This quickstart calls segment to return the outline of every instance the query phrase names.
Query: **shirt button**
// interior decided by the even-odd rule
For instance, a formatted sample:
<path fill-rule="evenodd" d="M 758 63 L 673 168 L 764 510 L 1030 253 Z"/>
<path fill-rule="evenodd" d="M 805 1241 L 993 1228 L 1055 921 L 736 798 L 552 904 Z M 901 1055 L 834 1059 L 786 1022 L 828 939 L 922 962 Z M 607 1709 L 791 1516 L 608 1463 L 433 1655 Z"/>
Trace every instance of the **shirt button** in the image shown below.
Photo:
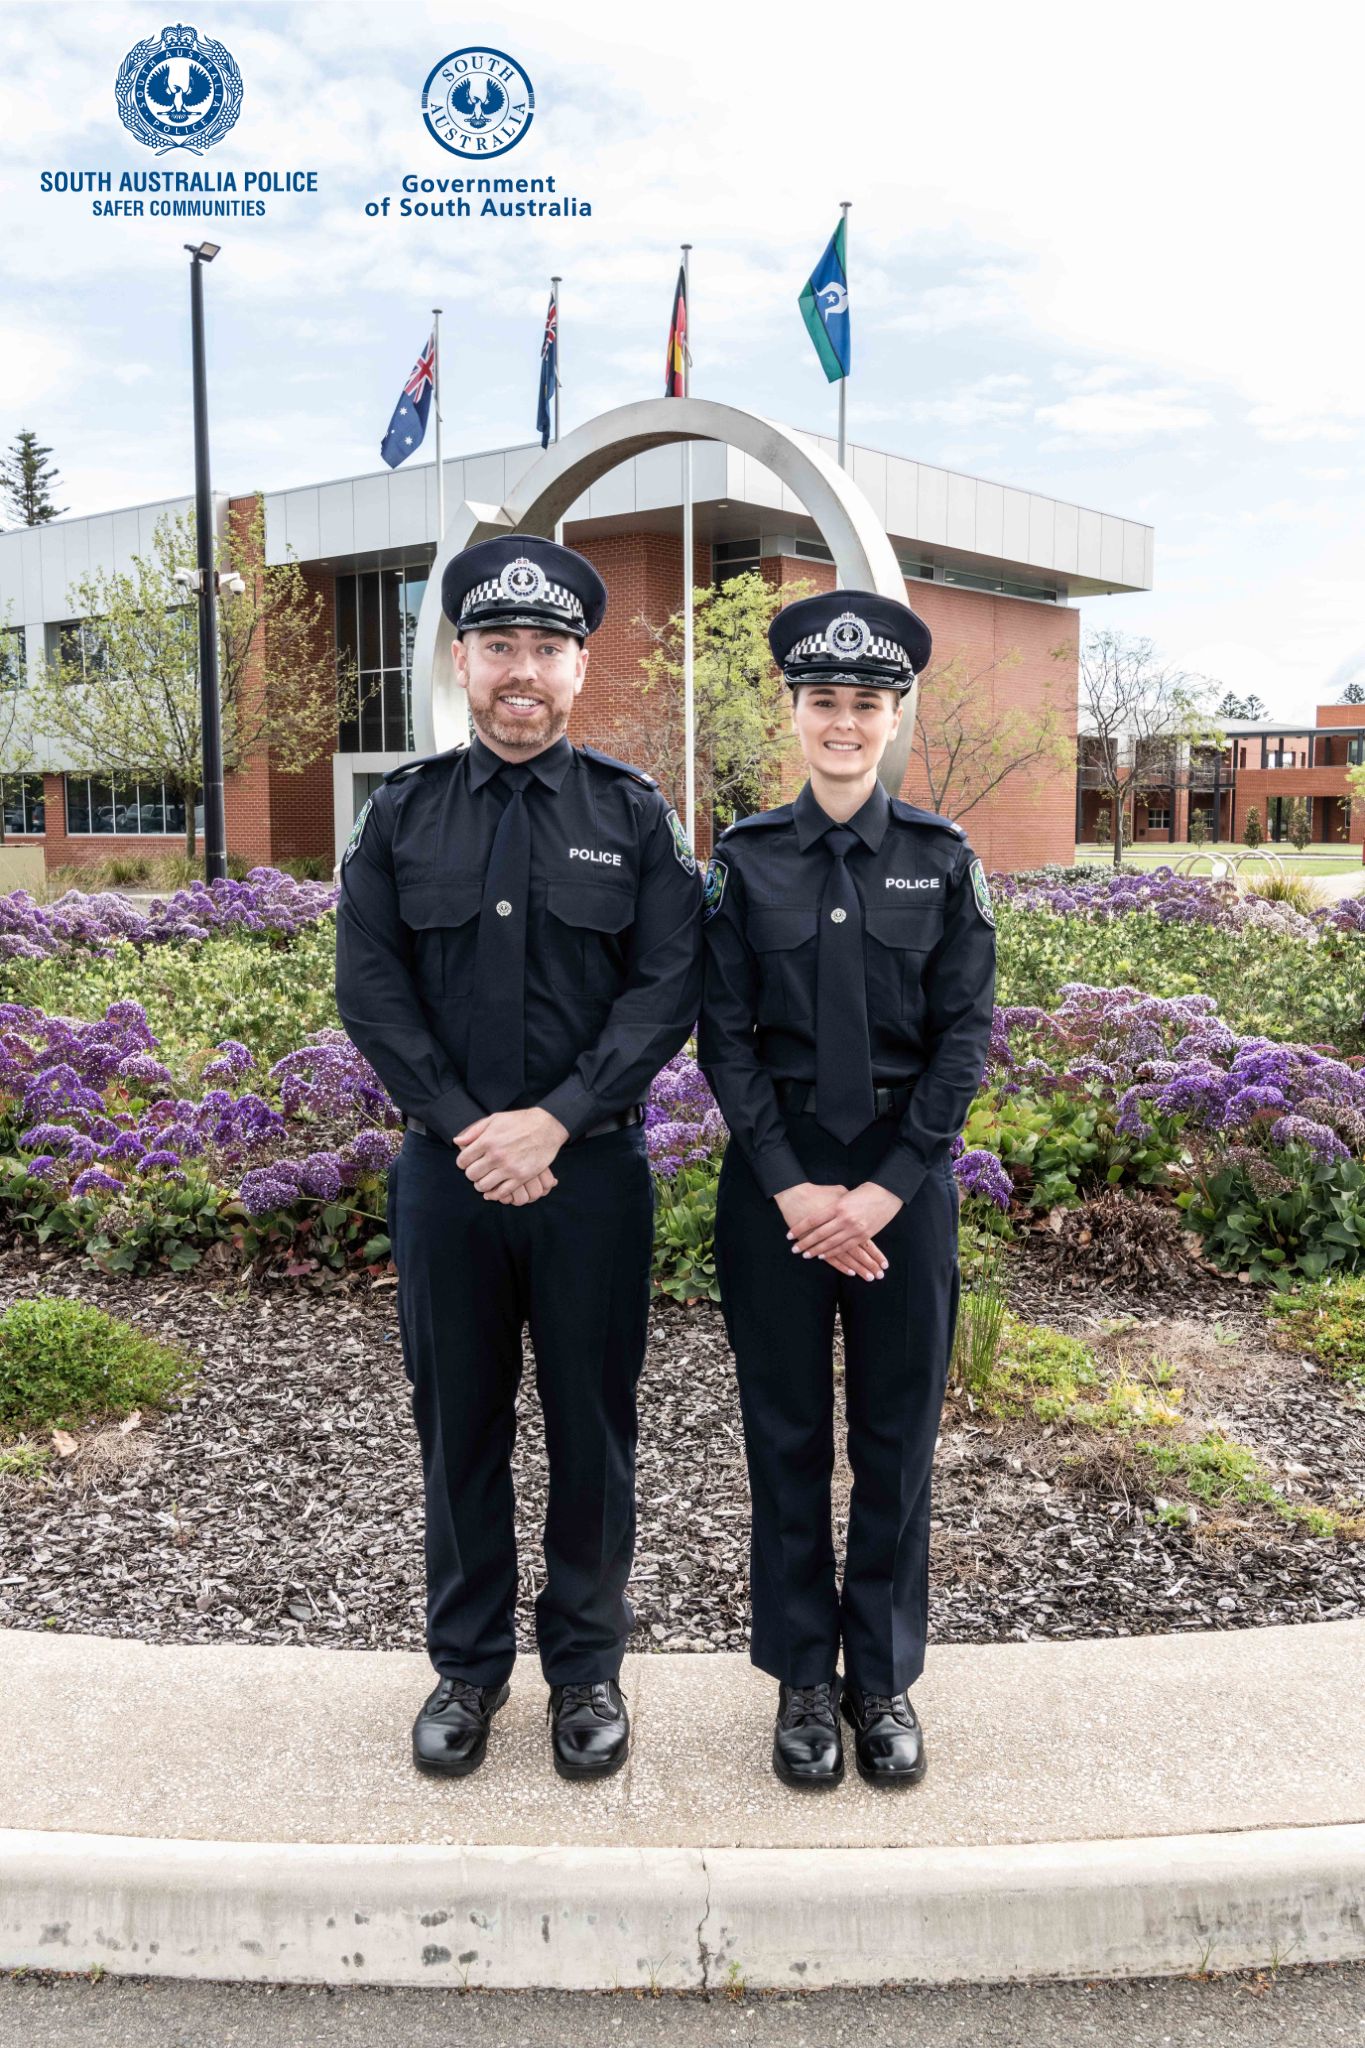
<path fill-rule="evenodd" d="M 841 923 L 846 920 L 847 912 L 842 908 L 836 908 L 831 911 L 831 921 L 837 924 Z"/>
<path fill-rule="evenodd" d="M 511 903 L 504 899 L 499 901 L 496 905 L 497 914 L 502 917 L 510 915 L 512 911 L 512 907 Z"/>

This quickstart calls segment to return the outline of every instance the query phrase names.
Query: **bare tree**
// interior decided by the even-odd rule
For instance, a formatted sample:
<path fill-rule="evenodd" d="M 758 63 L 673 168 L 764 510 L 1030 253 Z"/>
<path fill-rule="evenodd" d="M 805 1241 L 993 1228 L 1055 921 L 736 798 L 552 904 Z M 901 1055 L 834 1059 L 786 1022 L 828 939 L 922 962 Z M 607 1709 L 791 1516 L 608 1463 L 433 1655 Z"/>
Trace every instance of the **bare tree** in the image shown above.
<path fill-rule="evenodd" d="M 1008 781 L 1019 798 L 1034 794 L 1047 776 L 1067 769 L 1074 760 L 1074 738 L 1069 713 L 1053 678 L 1045 679 L 1042 705 L 1023 706 L 997 702 L 996 677 L 1018 665 L 1022 657 L 1015 647 L 980 668 L 972 669 L 960 653 L 924 672 L 918 695 L 914 749 L 923 767 L 933 810 L 959 820 Z"/>
<path fill-rule="evenodd" d="M 1216 684 L 1159 657 L 1150 639 L 1097 629 L 1083 639 L 1079 665 L 1078 736 L 1081 763 L 1112 807 L 1112 860 L 1116 869 L 1122 863 L 1122 820 L 1134 798 L 1148 791 L 1179 786 L 1181 750 L 1187 746 L 1225 742 L 1209 702 Z M 1070 649 L 1062 646 L 1053 655 L 1070 660 Z"/>
<path fill-rule="evenodd" d="M 75 771 L 158 782 L 184 807 L 187 856 L 195 854 L 195 794 L 201 780 L 202 744 L 197 612 L 175 575 L 195 561 L 194 515 L 163 515 L 157 522 L 148 556 L 134 556 L 129 571 L 80 577 L 68 595 L 79 617 L 64 632 L 29 694 L 35 729 L 62 749 Z M 216 549 L 218 566 L 241 574 L 246 590 L 221 596 L 217 610 L 223 767 L 229 775 L 263 751 L 280 773 L 299 773 L 336 747 L 338 718 L 354 715 L 356 682 L 353 670 L 341 670 L 329 644 L 324 596 L 309 588 L 297 559 L 264 565 L 262 502 L 258 497 L 234 521 Z"/>
<path fill-rule="evenodd" d="M 728 579 L 720 588 L 697 587 L 694 592 L 694 725 L 699 817 L 710 811 L 719 825 L 762 806 L 795 742 L 790 729 L 790 694 L 771 658 L 766 632 L 775 611 L 810 591 L 809 583 L 773 585 L 755 570 Z M 644 672 L 638 708 L 617 716 L 610 730 L 610 745 L 651 772 L 676 804 L 681 804 L 685 778 L 683 698 L 683 615 L 679 611 L 661 625 L 637 618 L 653 645 L 640 664 Z"/>

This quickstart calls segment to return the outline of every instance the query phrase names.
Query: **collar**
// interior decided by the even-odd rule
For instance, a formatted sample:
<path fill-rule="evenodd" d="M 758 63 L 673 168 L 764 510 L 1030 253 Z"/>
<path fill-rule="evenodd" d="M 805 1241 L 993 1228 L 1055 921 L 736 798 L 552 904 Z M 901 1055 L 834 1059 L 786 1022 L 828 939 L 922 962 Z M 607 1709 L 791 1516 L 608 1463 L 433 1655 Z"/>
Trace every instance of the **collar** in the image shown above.
<path fill-rule="evenodd" d="M 550 747 L 527 759 L 525 763 L 543 785 L 557 793 L 574 758 L 574 751 L 566 735 L 562 735 Z M 503 767 L 510 764 L 486 745 L 479 734 L 474 733 L 471 738 L 469 752 L 469 782 L 472 789 L 478 790 Z"/>
<path fill-rule="evenodd" d="M 861 808 L 846 821 L 849 828 L 856 831 L 869 850 L 877 852 L 885 835 L 890 815 L 890 800 L 884 785 L 878 780 Z M 793 803 L 793 816 L 798 846 L 803 853 L 837 823 L 826 814 L 813 795 L 811 783 L 807 781 Z"/>

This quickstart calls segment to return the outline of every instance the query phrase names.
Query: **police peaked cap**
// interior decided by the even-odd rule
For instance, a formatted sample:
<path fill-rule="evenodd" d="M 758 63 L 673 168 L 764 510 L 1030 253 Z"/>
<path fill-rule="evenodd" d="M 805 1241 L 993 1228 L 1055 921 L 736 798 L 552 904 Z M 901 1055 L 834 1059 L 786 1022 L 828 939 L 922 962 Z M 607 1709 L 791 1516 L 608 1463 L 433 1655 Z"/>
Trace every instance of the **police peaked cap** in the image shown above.
<path fill-rule="evenodd" d="M 533 534 L 518 534 L 487 539 L 464 549 L 447 564 L 441 580 L 442 608 L 460 635 L 472 628 L 518 626 L 548 628 L 584 639 L 600 625 L 607 603 L 606 587 L 594 566 L 580 553 Z"/>
<path fill-rule="evenodd" d="M 872 684 L 907 692 L 930 659 L 933 638 L 926 623 L 904 602 L 868 591 L 837 590 L 794 601 L 775 615 L 769 627 L 769 645 L 788 685 L 815 681 Z"/>

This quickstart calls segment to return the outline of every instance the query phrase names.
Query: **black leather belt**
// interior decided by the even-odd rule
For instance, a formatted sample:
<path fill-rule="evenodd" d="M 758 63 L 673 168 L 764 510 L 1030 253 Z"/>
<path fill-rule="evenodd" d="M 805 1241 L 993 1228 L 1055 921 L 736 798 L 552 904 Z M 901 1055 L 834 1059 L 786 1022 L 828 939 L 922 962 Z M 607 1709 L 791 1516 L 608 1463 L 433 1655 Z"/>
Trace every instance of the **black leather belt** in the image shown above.
<path fill-rule="evenodd" d="M 797 1113 L 804 1112 L 815 1113 L 815 1084 L 781 1078 L 775 1084 L 778 1100 L 783 1107 Z M 913 1082 L 893 1087 L 882 1086 L 874 1089 L 874 1114 L 878 1117 L 902 1114 L 909 1102 L 913 1091 Z"/>
<path fill-rule="evenodd" d="M 566 1142 L 573 1144 L 607 1133 L 632 1126 L 643 1121 L 644 1107 L 640 1103 L 615 1113 L 588 1127 Z M 405 1116 L 405 1127 L 421 1135 L 437 1136 L 417 1117 Z"/>

